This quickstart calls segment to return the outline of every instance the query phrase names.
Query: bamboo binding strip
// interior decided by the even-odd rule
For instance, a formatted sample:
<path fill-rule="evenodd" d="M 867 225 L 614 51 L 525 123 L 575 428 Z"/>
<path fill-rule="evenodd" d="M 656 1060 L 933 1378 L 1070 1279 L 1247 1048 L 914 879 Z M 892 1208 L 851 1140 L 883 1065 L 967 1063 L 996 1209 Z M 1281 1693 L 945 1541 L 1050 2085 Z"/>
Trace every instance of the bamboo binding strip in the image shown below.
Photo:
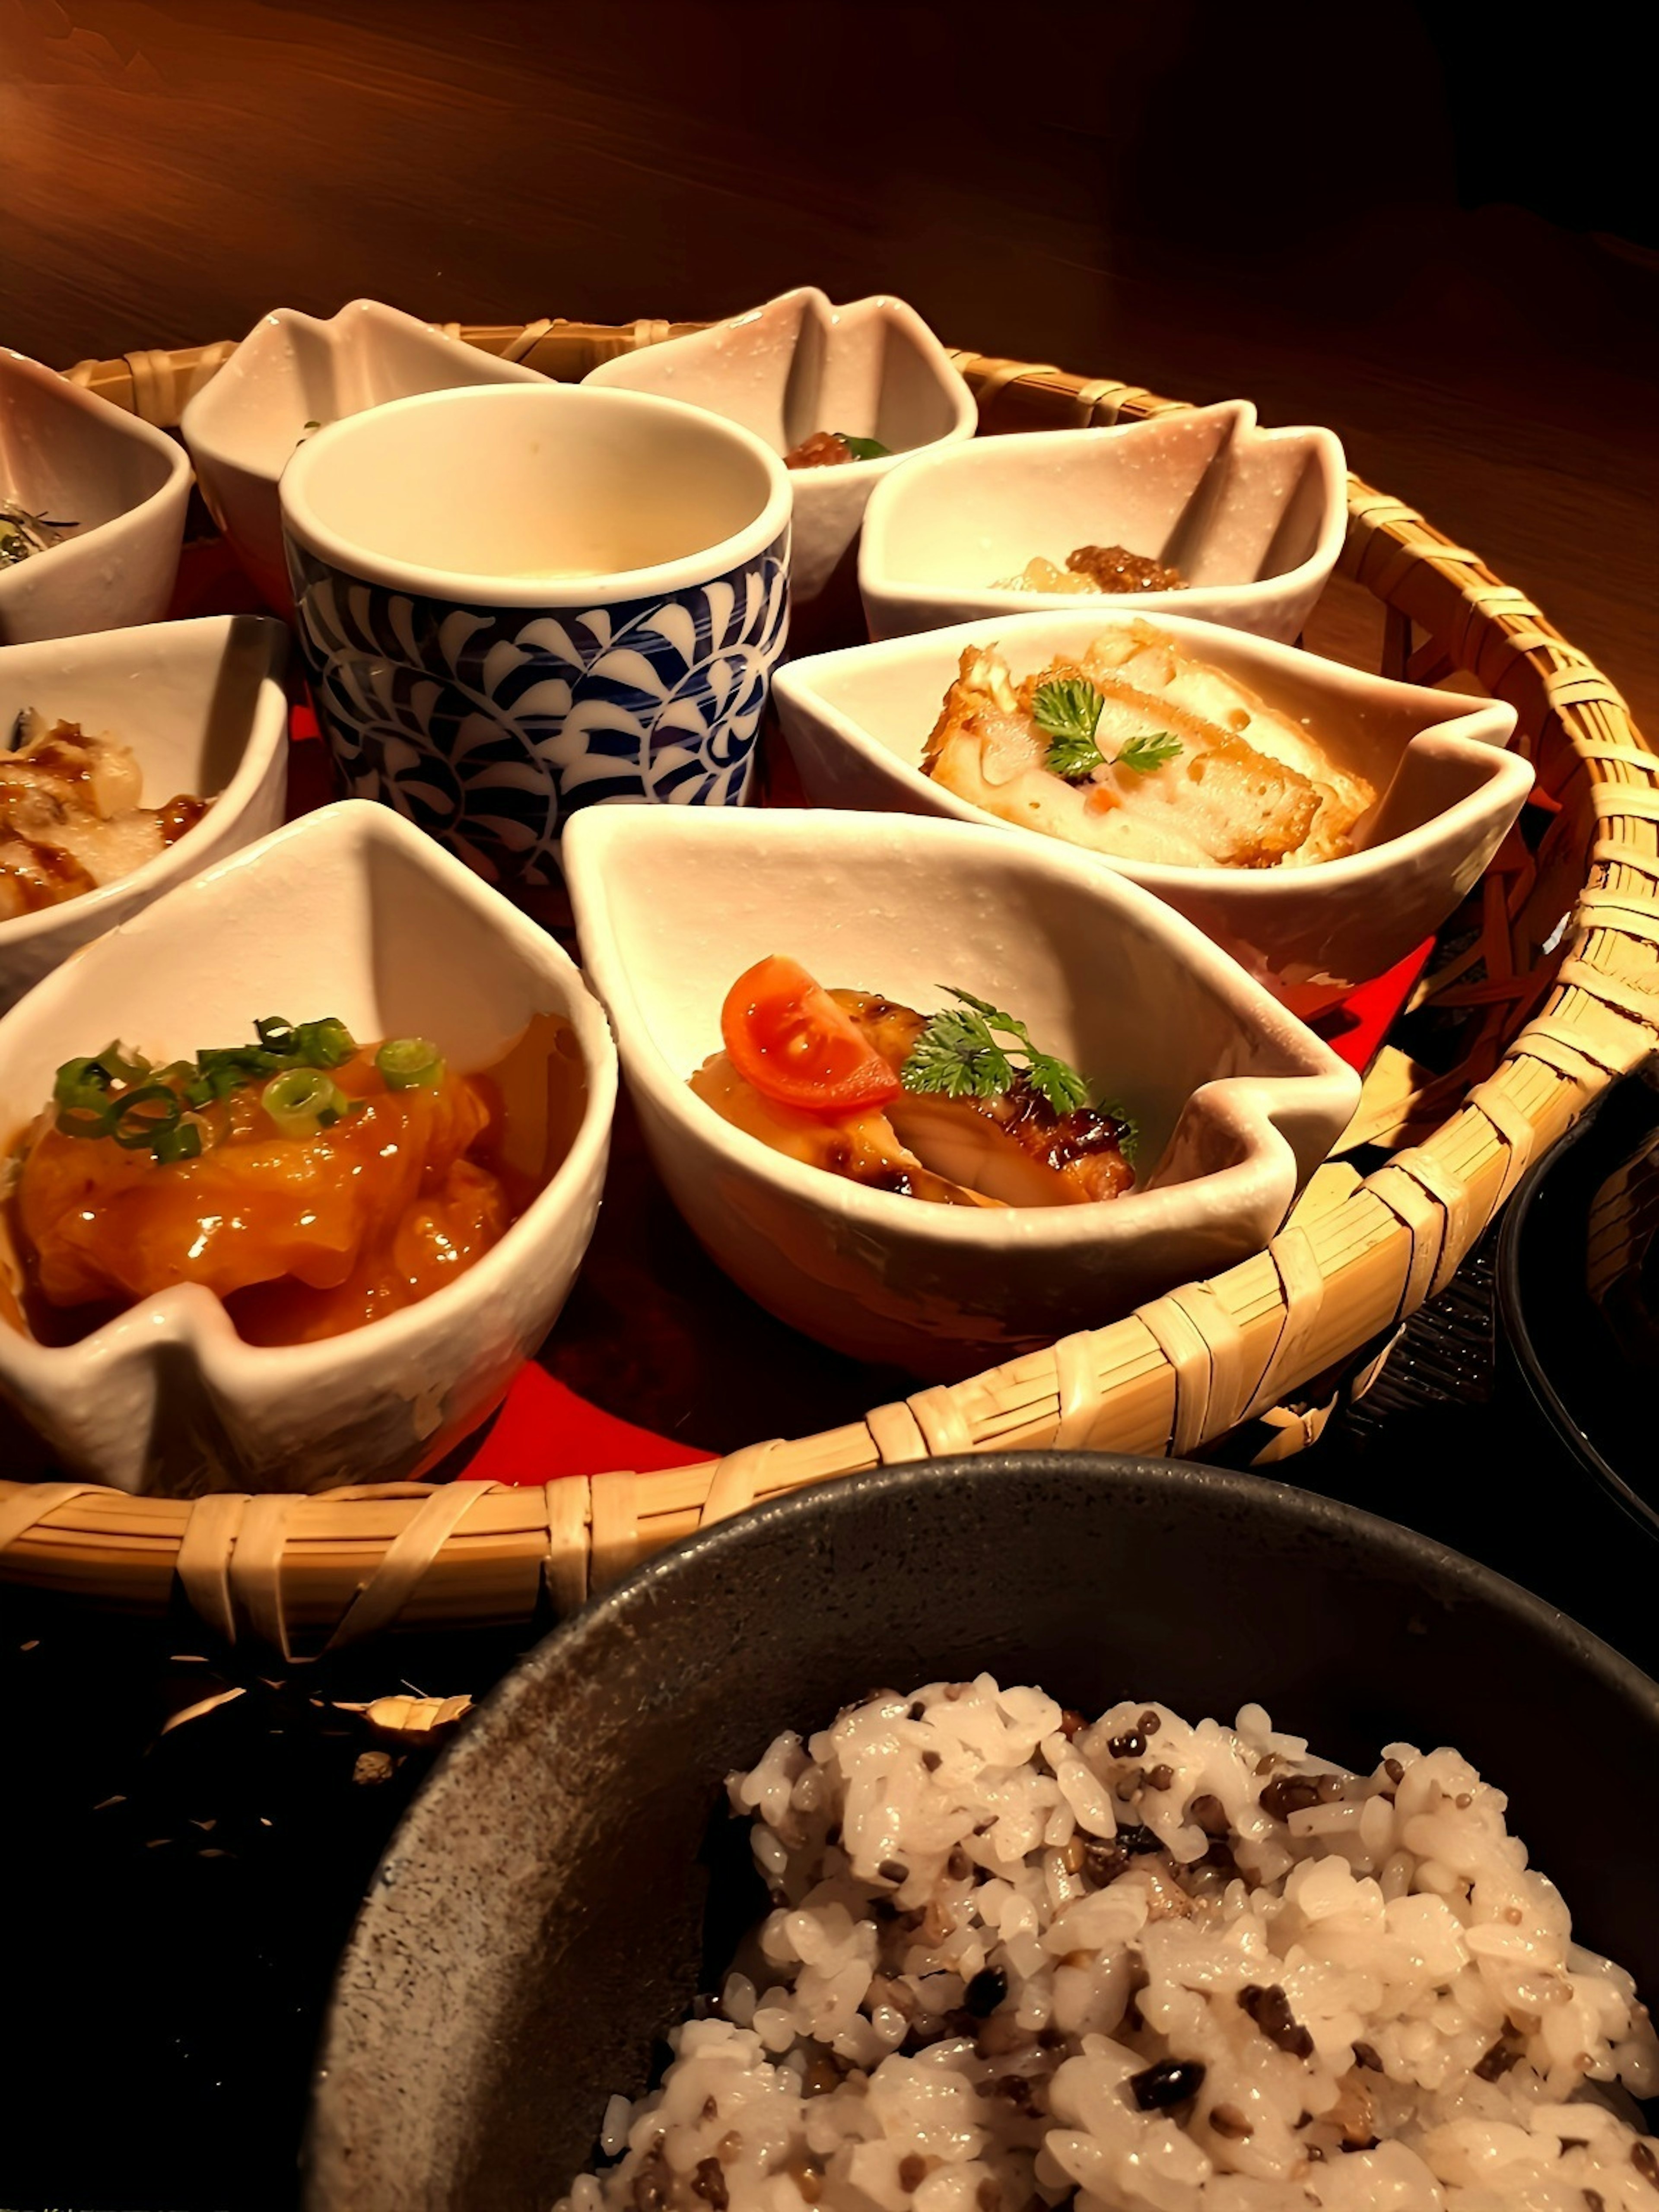
<path fill-rule="evenodd" d="M 1443 1286 L 1526 1169 L 1605 1085 L 1652 1050 L 1659 1027 L 1659 764 L 1613 686 L 1527 599 L 1404 504 L 1350 477 L 1348 533 L 1340 572 L 1382 603 L 1385 672 L 1431 684 L 1459 672 L 1513 705 L 1545 805 L 1559 810 L 1535 853 L 1512 837 L 1487 876 L 1480 942 L 1432 987 L 1469 1026 L 1457 1068 L 1438 1077 L 1386 1047 L 1382 1081 L 1368 1085 L 1356 1134 L 1389 1155 L 1366 1176 L 1339 1161 L 1323 1170 L 1267 1249 L 1223 1273 L 951 1388 L 929 1387 L 832 1432 L 751 1444 L 716 1462 L 647 1474 L 623 1470 L 534 1487 L 402 1485 L 312 1496 L 137 1498 L 81 1483 L 0 1483 L 0 1579 L 151 1616 L 182 1603 L 219 1638 L 301 1657 L 398 1626 L 477 1626 L 568 1612 L 657 1550 L 717 1518 L 807 1484 L 929 1454 L 1050 1446 L 1191 1454 L 1249 1419 L 1275 1422 L 1286 1448 L 1317 1431 L 1318 1412 L 1282 1412 L 1283 1401 L 1314 1378 L 1375 1359 L 1406 1316 Z M 1141 417 L 1181 406 L 1134 386 L 958 353 L 988 431 L 1073 427 Z M 606 358 L 690 327 L 655 322 L 610 326 L 542 320 L 514 327 L 445 327 L 472 343 L 569 380 Z M 71 379 L 165 428 L 234 349 L 225 343 L 79 364 Z"/>

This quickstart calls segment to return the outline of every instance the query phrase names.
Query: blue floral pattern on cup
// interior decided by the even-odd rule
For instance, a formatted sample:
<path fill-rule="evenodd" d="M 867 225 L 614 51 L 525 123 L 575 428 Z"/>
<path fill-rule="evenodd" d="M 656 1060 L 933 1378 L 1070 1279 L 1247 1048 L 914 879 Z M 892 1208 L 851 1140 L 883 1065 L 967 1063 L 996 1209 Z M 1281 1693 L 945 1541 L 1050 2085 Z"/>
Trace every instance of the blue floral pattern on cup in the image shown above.
<path fill-rule="evenodd" d="M 289 540 L 299 634 L 323 728 L 349 793 L 389 803 L 493 882 L 531 887 L 558 884 L 557 841 L 564 823 L 579 807 L 604 803 L 739 804 L 745 798 L 771 673 L 784 648 L 787 623 L 787 534 L 720 578 L 664 596 L 576 611 L 470 607 L 368 584 L 340 573 Z"/>

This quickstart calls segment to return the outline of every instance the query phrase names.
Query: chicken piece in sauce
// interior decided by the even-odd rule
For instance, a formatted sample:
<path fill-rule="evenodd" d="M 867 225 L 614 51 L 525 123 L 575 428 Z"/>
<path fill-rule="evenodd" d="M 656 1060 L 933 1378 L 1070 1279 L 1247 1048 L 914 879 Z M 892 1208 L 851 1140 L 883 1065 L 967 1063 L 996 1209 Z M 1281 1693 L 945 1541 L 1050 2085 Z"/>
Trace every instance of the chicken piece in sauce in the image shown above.
<path fill-rule="evenodd" d="M 144 1147 L 66 1133 L 49 1108 L 25 1139 L 9 1208 L 36 1318 L 52 1341 L 72 1338 L 125 1307 L 181 1283 L 199 1284 L 222 1298 L 244 1340 L 269 1346 L 332 1337 L 417 1301 L 466 1270 L 501 1238 L 516 1210 L 488 1152 L 496 1135 L 493 1103 L 482 1081 L 447 1072 L 434 1088 L 388 1089 L 368 1047 L 331 1073 L 350 1109 L 331 1126 L 299 1137 L 275 1125 L 257 1086 L 237 1089 L 200 1115 L 206 1133 L 200 1155 L 164 1164 Z"/>
<path fill-rule="evenodd" d="M 208 803 L 191 794 L 178 794 L 158 810 L 142 805 L 142 774 L 131 750 L 108 738 L 86 736 L 78 725 L 60 721 L 49 729 L 36 728 L 40 718 L 26 714 L 18 718 L 27 742 L 0 757 L 0 921 L 61 903 L 125 877 L 155 857 L 203 818 Z"/>

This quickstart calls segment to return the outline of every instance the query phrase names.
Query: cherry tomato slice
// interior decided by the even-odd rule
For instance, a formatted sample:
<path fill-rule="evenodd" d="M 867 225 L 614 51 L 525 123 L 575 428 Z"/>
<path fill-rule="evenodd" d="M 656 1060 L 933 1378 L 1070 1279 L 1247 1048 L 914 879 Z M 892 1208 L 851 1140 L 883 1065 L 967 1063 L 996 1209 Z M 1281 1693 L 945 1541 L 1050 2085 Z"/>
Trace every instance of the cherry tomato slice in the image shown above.
<path fill-rule="evenodd" d="M 872 1048 L 845 1012 L 798 962 L 775 954 L 761 961 L 738 978 L 727 994 L 721 1012 L 721 1035 L 734 1066 L 745 1081 L 767 1098 L 805 1111 L 844 1113 L 875 1107 L 896 1096 L 901 1087 L 896 1074 Z"/>

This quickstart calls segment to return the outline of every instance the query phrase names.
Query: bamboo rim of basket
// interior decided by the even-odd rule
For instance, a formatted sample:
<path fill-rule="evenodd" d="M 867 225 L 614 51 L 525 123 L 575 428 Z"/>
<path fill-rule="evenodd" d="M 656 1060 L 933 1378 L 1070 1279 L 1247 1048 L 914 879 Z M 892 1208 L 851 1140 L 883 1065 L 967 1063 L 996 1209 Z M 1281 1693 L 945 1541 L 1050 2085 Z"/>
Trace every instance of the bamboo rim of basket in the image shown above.
<path fill-rule="evenodd" d="M 1316 1428 L 1319 1416 L 1283 1404 L 1310 1380 L 1379 1355 L 1408 1314 L 1443 1288 L 1528 1166 L 1607 1084 L 1653 1049 L 1659 1023 L 1659 764 L 1613 684 L 1528 599 L 1407 505 L 1349 477 L 1349 527 L 1340 568 L 1384 605 L 1383 672 L 1427 683 L 1462 671 L 1511 704 L 1571 866 L 1571 919 L 1561 943 L 1529 970 L 1504 969 L 1505 929 L 1487 933 L 1484 988 L 1500 1014 L 1523 1024 L 1436 1128 L 1369 1175 L 1325 1170 L 1265 1252 L 1151 1302 L 1114 1325 L 1076 1334 L 955 1386 L 930 1387 L 816 1437 L 758 1441 L 714 1462 L 647 1474 L 624 1469 L 518 1488 L 473 1482 L 173 1500 L 70 1482 L 0 1483 L 0 1578 L 125 1612 L 160 1616 L 180 1601 L 213 1635 L 292 1657 L 337 1650 L 391 1627 L 478 1626 L 568 1612 L 659 1548 L 751 1504 L 833 1477 L 933 1455 L 1052 1446 L 1188 1455 L 1249 1420 L 1266 1421 L 1287 1450 Z M 1122 382 L 1071 375 L 1049 366 L 957 353 L 987 428 L 1066 428 L 1142 417 L 1184 406 Z M 611 356 L 698 325 L 575 324 L 546 319 L 520 326 L 441 327 L 483 349 L 571 380 Z M 78 364 L 70 379 L 165 428 L 235 348 L 226 343 Z"/>

